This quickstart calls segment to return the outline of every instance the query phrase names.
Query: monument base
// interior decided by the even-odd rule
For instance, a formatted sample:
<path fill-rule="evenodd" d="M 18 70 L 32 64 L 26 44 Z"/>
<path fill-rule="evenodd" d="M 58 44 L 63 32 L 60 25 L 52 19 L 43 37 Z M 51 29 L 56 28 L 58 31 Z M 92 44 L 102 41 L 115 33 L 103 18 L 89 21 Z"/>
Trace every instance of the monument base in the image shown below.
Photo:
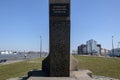
<path fill-rule="evenodd" d="M 77 71 L 71 71 L 70 73 L 70 77 L 47 77 L 41 76 L 43 77 L 36 76 L 32 76 L 27 79 L 28 80 L 93 80 L 92 77 L 92 72 L 88 70 L 79 70 Z"/>
<path fill-rule="evenodd" d="M 47 73 L 50 77 L 67 77 L 67 76 L 52 76 L 50 75 L 51 72 L 50 72 L 51 70 L 50 70 L 50 59 L 49 59 L 49 56 L 45 58 L 42 63 L 42 70 Z M 70 56 L 70 69 L 69 69 L 70 71 L 77 71 L 78 70 L 78 63 L 77 60 L 72 55 Z M 62 63 L 60 65 L 62 65 Z M 68 76 L 68 77 L 70 77 Z"/>
<path fill-rule="evenodd" d="M 46 72 L 50 77 L 50 61 L 49 57 L 50 59 L 49 54 L 42 62 L 42 71 Z"/>
<path fill-rule="evenodd" d="M 71 55 L 70 58 L 70 76 L 69 77 L 63 76 L 52 76 L 51 78 L 50 73 L 50 61 L 49 56 L 44 59 L 42 63 L 42 70 L 31 71 L 28 73 L 28 77 L 30 77 L 26 80 L 92 80 L 92 72 L 88 70 L 78 70 L 78 63 L 76 59 L 75 60 L 74 56 Z"/>

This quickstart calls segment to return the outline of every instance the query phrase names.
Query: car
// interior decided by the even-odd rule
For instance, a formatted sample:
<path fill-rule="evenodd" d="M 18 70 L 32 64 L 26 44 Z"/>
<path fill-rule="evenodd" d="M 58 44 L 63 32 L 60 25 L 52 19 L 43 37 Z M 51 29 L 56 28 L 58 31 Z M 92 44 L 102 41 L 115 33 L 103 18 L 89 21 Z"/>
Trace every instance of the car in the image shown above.
<path fill-rule="evenodd" d="M 6 59 L 2 59 L 1 61 L 0 59 L 0 63 L 6 62 L 8 60 Z"/>

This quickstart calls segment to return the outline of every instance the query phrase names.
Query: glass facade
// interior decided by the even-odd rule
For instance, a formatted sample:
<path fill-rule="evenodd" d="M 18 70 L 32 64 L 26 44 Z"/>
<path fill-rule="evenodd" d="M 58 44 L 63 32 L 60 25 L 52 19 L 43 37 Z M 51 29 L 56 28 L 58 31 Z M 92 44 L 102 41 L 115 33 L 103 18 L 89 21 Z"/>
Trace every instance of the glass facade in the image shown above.
<path fill-rule="evenodd" d="M 98 47 L 97 46 L 97 42 L 94 40 L 92 39 L 86 42 L 87 48 L 87 53 L 92 55 L 93 54 L 100 52 L 99 51 Z"/>

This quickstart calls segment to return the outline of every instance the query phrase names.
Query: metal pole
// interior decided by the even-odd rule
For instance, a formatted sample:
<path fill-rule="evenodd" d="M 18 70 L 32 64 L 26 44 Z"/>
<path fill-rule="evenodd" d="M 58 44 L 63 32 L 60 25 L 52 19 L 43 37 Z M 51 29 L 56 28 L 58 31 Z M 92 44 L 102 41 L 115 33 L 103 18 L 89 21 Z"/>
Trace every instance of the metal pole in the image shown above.
<path fill-rule="evenodd" d="M 114 36 L 112 36 L 112 48 L 113 58 L 114 56 L 114 45 L 113 40 Z"/>
<path fill-rule="evenodd" d="M 41 59 L 42 51 L 42 37 L 40 35 L 40 57 Z"/>
<path fill-rule="evenodd" d="M 119 50 L 120 46 L 120 41 L 118 41 L 118 45 L 117 47 Z"/>

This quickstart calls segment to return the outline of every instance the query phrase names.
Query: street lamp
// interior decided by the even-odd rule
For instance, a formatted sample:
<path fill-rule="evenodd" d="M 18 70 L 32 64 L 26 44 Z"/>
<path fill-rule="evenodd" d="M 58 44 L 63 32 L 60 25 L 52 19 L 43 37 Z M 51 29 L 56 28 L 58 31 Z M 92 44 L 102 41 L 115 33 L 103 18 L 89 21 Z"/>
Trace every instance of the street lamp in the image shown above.
<path fill-rule="evenodd" d="M 41 59 L 42 51 L 42 37 L 40 35 L 40 57 Z"/>
<path fill-rule="evenodd" d="M 112 36 L 112 52 L 114 58 L 114 45 L 113 40 L 114 36 Z"/>
<path fill-rule="evenodd" d="M 117 47 L 119 50 L 120 46 L 120 41 L 118 41 L 118 45 Z"/>

